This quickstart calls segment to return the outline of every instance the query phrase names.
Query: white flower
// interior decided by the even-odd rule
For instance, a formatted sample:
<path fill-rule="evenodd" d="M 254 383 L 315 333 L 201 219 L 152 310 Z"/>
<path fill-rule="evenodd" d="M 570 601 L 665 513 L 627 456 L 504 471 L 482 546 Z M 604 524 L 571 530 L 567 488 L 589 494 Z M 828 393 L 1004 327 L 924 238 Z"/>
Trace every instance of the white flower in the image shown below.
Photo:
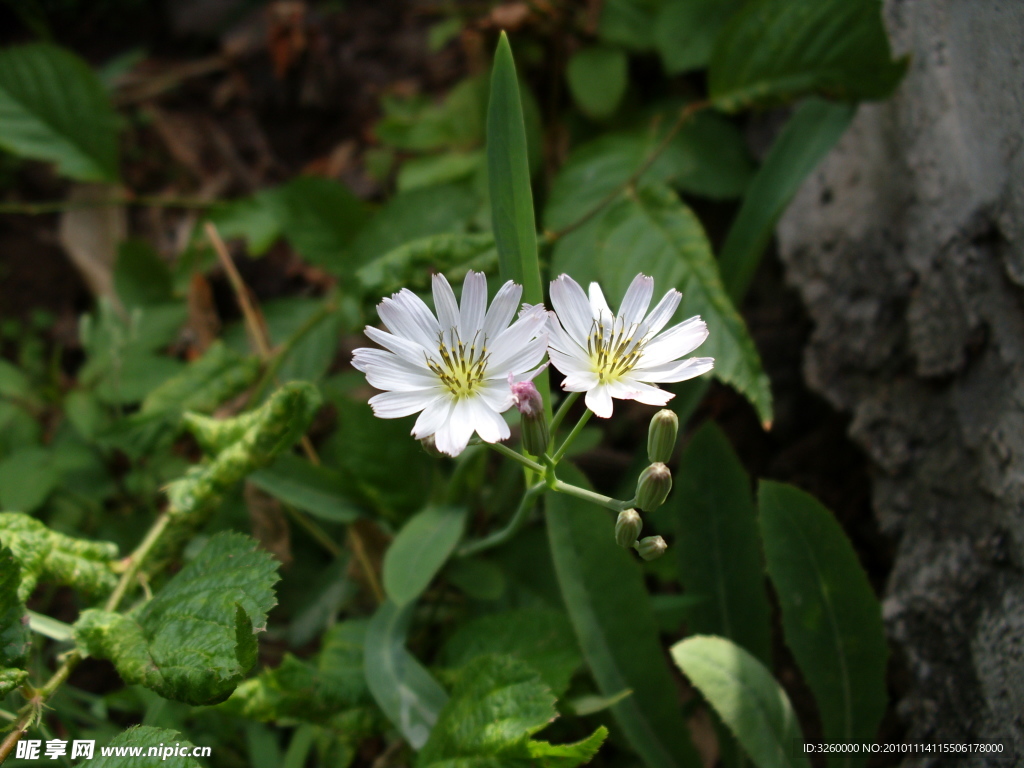
<path fill-rule="evenodd" d="M 612 399 L 636 400 L 649 405 L 664 406 L 674 395 L 651 384 L 677 382 L 700 375 L 713 367 L 713 358 L 678 359 L 697 348 L 708 336 L 707 326 L 697 315 L 659 334 L 677 309 L 682 294 L 670 289 L 651 312 L 647 314 L 653 292 L 653 278 L 640 274 L 633 280 L 624 297 L 618 315 L 612 313 L 598 284 L 591 282 L 589 298 L 575 281 L 564 274 L 552 282 L 550 293 L 555 312 L 549 314 L 549 355 L 552 365 L 564 374 L 563 389 L 572 392 L 586 392 L 585 400 L 589 409 L 602 418 L 611 417 L 613 410 Z"/>
<path fill-rule="evenodd" d="M 460 307 L 447 280 L 442 275 L 433 276 L 433 293 L 437 317 L 415 293 L 406 288 L 380 302 L 377 312 L 390 333 L 368 326 L 365 334 L 386 349 L 359 348 L 353 352 L 353 366 L 365 374 L 370 385 L 386 391 L 369 399 L 375 415 L 382 418 L 397 418 L 420 413 L 411 434 L 419 439 L 433 435 L 437 449 L 453 457 L 463 451 L 474 432 L 489 444 L 509 438 L 510 431 L 500 414 L 514 405 L 508 381 L 509 374 L 517 377 L 542 362 L 547 347 L 546 314 L 542 306 L 524 308 L 516 322 L 510 325 L 523 289 L 510 281 L 502 286 L 487 310 L 487 281 L 482 273 L 469 272 L 465 279 Z"/>

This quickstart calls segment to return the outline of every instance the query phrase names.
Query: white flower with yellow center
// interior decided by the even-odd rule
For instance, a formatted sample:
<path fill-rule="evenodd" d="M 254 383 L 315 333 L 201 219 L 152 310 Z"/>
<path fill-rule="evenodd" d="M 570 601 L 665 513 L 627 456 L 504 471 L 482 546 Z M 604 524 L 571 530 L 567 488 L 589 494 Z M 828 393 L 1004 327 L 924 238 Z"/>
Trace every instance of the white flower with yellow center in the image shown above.
<path fill-rule="evenodd" d="M 712 358 L 678 359 L 697 348 L 708 336 L 707 326 L 697 315 L 661 332 L 678 307 L 682 295 L 674 289 L 668 291 L 651 312 L 647 313 L 653 294 L 654 279 L 639 273 L 627 290 L 617 315 L 612 313 L 598 283 L 591 283 L 589 297 L 575 281 L 563 274 L 551 283 L 550 296 L 555 312 L 549 314 L 549 355 L 552 365 L 564 374 L 563 389 L 570 392 L 585 392 L 586 406 L 599 417 L 609 418 L 613 411 L 613 398 L 638 401 L 649 405 L 664 406 L 674 395 L 653 384 L 678 382 L 695 377 L 711 369 L 714 363 Z"/>
<path fill-rule="evenodd" d="M 353 366 L 365 374 L 370 385 L 385 391 L 371 398 L 369 402 L 378 418 L 398 418 L 419 413 L 411 434 L 418 439 L 433 435 L 437 449 L 453 457 L 463 451 L 474 432 L 489 444 L 509 438 L 509 427 L 500 415 L 514 404 L 509 382 L 510 373 L 517 381 L 530 376 L 530 370 L 542 361 L 547 347 L 546 314 L 542 306 L 524 308 L 518 320 L 510 326 L 523 289 L 510 281 L 501 286 L 488 310 L 487 305 L 487 283 L 483 273 L 469 272 L 465 278 L 460 307 L 447 280 L 442 275 L 433 276 L 433 295 L 437 312 L 436 317 L 419 297 L 407 288 L 381 301 L 376 309 L 387 331 L 367 326 L 366 335 L 386 349 L 359 348 L 353 352 Z"/>

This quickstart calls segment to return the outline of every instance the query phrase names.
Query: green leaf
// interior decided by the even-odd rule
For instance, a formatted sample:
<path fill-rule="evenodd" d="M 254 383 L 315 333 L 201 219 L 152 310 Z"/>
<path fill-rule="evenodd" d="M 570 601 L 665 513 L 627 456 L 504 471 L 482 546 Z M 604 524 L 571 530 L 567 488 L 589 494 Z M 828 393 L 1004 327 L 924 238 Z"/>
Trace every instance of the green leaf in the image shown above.
<path fill-rule="evenodd" d="M 710 59 L 715 40 L 724 24 L 735 11 L 742 6 L 744 0 L 670 0 L 663 4 L 655 22 L 654 33 L 656 45 L 666 71 L 670 74 L 677 74 L 706 67 Z"/>
<path fill-rule="evenodd" d="M 648 51 L 654 46 L 654 31 L 657 17 L 664 0 L 608 0 L 603 4 L 598 33 L 604 41 L 620 44 L 634 51 Z"/>
<path fill-rule="evenodd" d="M 603 219 L 600 251 L 595 255 L 605 293 L 612 302 L 619 301 L 638 270 L 654 277 L 656 291 L 660 292 L 674 286 L 684 294 L 677 315 L 680 319 L 700 314 L 707 323 L 711 335 L 695 354 L 715 358 L 713 376 L 737 389 L 752 403 L 765 424 L 772 422 L 771 392 L 756 349 L 743 320 L 725 292 L 710 245 L 698 219 L 671 190 L 659 185 L 649 185 L 613 206 Z"/>
<path fill-rule="evenodd" d="M 17 669 L 0 668 L 0 697 L 3 697 L 12 691 L 16 690 L 28 678 L 28 671 Z"/>
<path fill-rule="evenodd" d="M 317 466 L 295 455 L 285 454 L 278 457 L 273 464 L 252 474 L 249 479 L 259 487 L 276 498 L 329 522 L 350 523 L 362 515 L 351 499 L 351 484 L 342 474 L 323 466 Z"/>
<path fill-rule="evenodd" d="M 751 0 L 735 15 L 720 34 L 711 57 L 709 72 L 709 91 L 714 104 L 725 111 L 735 111 L 754 105 L 769 105 L 784 102 L 809 93 L 816 93 L 842 100 L 883 99 L 890 95 L 906 71 L 908 57 L 893 62 L 881 14 L 880 0 Z"/>
<path fill-rule="evenodd" d="M 54 162 L 61 174 L 80 181 L 114 182 L 118 180 L 117 118 L 102 84 L 87 64 L 67 50 L 48 44 L 29 44 L 0 50 L 0 146 L 17 156 Z"/>
<path fill-rule="evenodd" d="M 211 210 L 209 218 L 216 226 L 220 235 L 225 239 L 242 238 L 247 241 L 249 257 L 263 256 L 282 234 L 283 221 L 286 214 L 285 197 L 280 188 L 261 191 L 250 197 L 230 201 Z"/>
<path fill-rule="evenodd" d="M 219 703 L 228 697 L 256 661 L 257 645 L 255 633 L 265 630 L 266 615 L 276 602 L 273 587 L 277 580 L 277 562 L 267 553 L 257 549 L 255 540 L 239 534 L 226 532 L 213 536 L 198 554 L 135 614 L 125 615 L 94 609 L 85 611 L 75 625 L 76 639 L 91 655 L 111 660 L 126 683 L 143 685 L 164 697 L 195 705 Z"/>
<path fill-rule="evenodd" d="M 259 361 L 254 358 L 243 356 L 231 350 L 218 340 L 213 343 L 200 358 L 194 360 L 178 375 L 166 381 L 147 395 L 142 404 L 141 413 L 148 414 L 159 412 L 171 412 L 176 415 L 185 410 L 203 413 L 211 412 L 222 404 L 242 391 L 254 381 L 259 372 Z"/>
<path fill-rule="evenodd" d="M 541 608 L 525 608 L 486 615 L 463 623 L 444 645 L 441 654 L 442 664 L 453 667 L 464 666 L 477 658 L 490 654 L 511 656 L 523 661 L 536 671 L 556 696 L 562 696 L 568 689 L 571 678 L 582 664 L 582 657 L 570 622 L 563 612 Z"/>
<path fill-rule="evenodd" d="M 20 589 L 21 571 L 19 564 L 10 548 L 0 545 L 0 668 L 22 666 L 31 645 L 31 639 L 25 605 L 19 595 Z"/>
<path fill-rule="evenodd" d="M 738 303 L 744 296 L 755 273 L 762 254 L 770 240 L 777 222 L 803 181 L 838 140 L 849 125 L 856 110 L 855 105 L 833 104 L 812 97 L 800 105 L 781 131 L 749 187 L 736 217 L 731 226 L 720 255 L 720 270 L 729 295 Z"/>
<path fill-rule="evenodd" d="M 590 738 L 576 744 L 560 745 L 532 741 L 530 737 L 547 726 L 557 715 L 554 696 L 532 668 L 513 658 L 505 656 L 484 656 L 473 661 L 461 672 L 450 699 L 442 711 L 435 727 L 417 760 L 417 768 L 469 766 L 512 768 L 539 765 L 545 768 L 573 768 L 591 759 L 607 735 L 607 730 L 601 726 Z"/>
<path fill-rule="evenodd" d="M 133 727 L 112 739 L 107 746 L 113 750 L 119 750 L 108 756 L 102 756 L 97 752 L 96 757 L 89 761 L 90 768 L 121 768 L 139 761 L 137 757 L 149 755 L 149 749 L 181 748 L 190 756 L 195 746 L 177 731 L 144 725 Z M 161 768 L 202 768 L 202 764 L 191 757 L 175 756 L 164 757 L 161 751 L 149 759 L 154 760 L 159 756 Z"/>
<path fill-rule="evenodd" d="M 388 600 L 380 605 L 371 620 L 366 634 L 364 668 L 368 687 L 383 712 L 414 749 L 420 750 L 426 743 L 442 709 L 449 699 L 444 689 L 404 646 L 415 603 L 399 608 Z"/>
<path fill-rule="evenodd" d="M 497 265 L 497 254 L 492 233 L 478 233 L 468 234 L 457 233 L 427 236 L 410 241 L 374 259 L 358 270 L 356 276 L 368 297 L 384 296 L 406 287 L 413 290 L 429 288 L 430 268 L 447 276 L 450 282 L 455 282 L 471 267 L 480 271 L 491 272 Z"/>
<path fill-rule="evenodd" d="M 456 151 L 410 159 L 403 163 L 398 173 L 396 183 L 399 192 L 406 192 L 421 188 L 435 186 L 464 179 L 471 176 L 479 170 L 483 162 L 483 153 L 478 150 L 470 152 L 460 152 Z"/>
<path fill-rule="evenodd" d="M 388 596 L 399 608 L 419 597 L 447 560 L 464 533 L 467 511 L 465 507 L 429 506 L 406 522 L 386 552 L 383 565 L 383 585 Z"/>
<path fill-rule="evenodd" d="M 784 689 L 775 680 L 765 665 L 741 647 L 724 638 L 698 635 L 675 644 L 671 650 L 673 659 L 733 733 L 758 768 L 805 768 L 810 765 L 805 757 L 794 751 L 803 740 L 799 724 Z"/>
<path fill-rule="evenodd" d="M 324 177 L 298 176 L 281 188 L 282 233 L 305 260 L 337 274 L 349 274 L 354 267 L 348 254 L 348 248 L 368 216 L 365 205 L 344 185 Z"/>
<path fill-rule="evenodd" d="M 460 557 L 449 562 L 444 571 L 444 576 L 447 581 L 459 589 L 467 596 L 476 600 L 491 601 L 499 599 L 505 592 L 507 584 L 502 569 L 490 561 L 479 557 Z"/>
<path fill-rule="evenodd" d="M 612 115 L 618 107 L 626 91 L 628 70 L 628 62 L 626 54 L 621 49 L 605 46 L 592 46 L 578 50 L 570 59 L 567 66 L 566 75 L 572 97 L 581 110 L 588 116 L 600 119 Z"/>
<path fill-rule="evenodd" d="M 18 599 L 24 602 L 29 598 L 39 581 L 71 586 L 93 596 L 113 590 L 117 580 L 110 566 L 118 554 L 117 546 L 108 542 L 95 542 L 78 539 L 50 530 L 40 521 L 21 513 L 0 513 L 0 544 L 9 548 L 21 567 Z"/>
<path fill-rule="evenodd" d="M 615 544 L 614 521 L 607 511 L 564 494 L 548 494 L 546 501 L 547 530 L 559 584 L 583 654 L 603 695 L 611 697 L 629 688 L 634 694 L 614 704 L 611 711 L 631 746 L 650 768 L 696 767 L 700 764 L 680 711 L 678 696 L 663 655 L 642 572 L 632 556 Z M 558 465 L 561 478 L 576 485 L 587 485 L 579 471 L 564 471 L 565 464 Z"/>
<path fill-rule="evenodd" d="M 170 270 L 151 245 L 142 240 L 128 240 L 119 244 L 114 271 L 114 284 L 117 295 L 127 308 L 150 306 L 173 301 L 173 282 Z"/>
<path fill-rule="evenodd" d="M 50 452 L 40 447 L 28 447 L 15 450 L 0 462 L 0 509 L 33 511 L 41 506 L 59 482 L 59 475 L 53 466 Z"/>
<path fill-rule="evenodd" d="M 676 487 L 665 507 L 675 515 L 677 539 L 674 549 L 678 560 L 679 573 L 687 596 L 697 601 L 687 608 L 686 619 L 690 633 L 720 635 L 743 647 L 763 663 L 771 664 L 770 611 L 766 589 L 762 551 L 750 480 L 722 431 L 712 422 L 708 422 L 695 433 L 683 452 L 676 477 Z"/>
<path fill-rule="evenodd" d="M 528 161 L 527 145 L 522 106 L 511 48 L 506 35 L 502 32 L 495 54 L 487 116 L 487 161 L 490 192 L 492 225 L 498 252 L 502 279 L 514 281 L 524 286 L 523 301 L 533 304 L 542 302 L 544 294 L 540 278 L 536 237 L 536 225 Z"/>
<path fill-rule="evenodd" d="M 873 742 L 886 705 L 886 670 L 887 650 L 879 604 L 852 546 L 831 513 L 814 498 L 792 486 L 762 480 L 759 491 L 760 522 L 769 573 L 779 599 L 786 642 L 818 704 L 826 741 Z M 830 765 L 863 766 L 867 756 L 839 755 L 829 761 Z"/>

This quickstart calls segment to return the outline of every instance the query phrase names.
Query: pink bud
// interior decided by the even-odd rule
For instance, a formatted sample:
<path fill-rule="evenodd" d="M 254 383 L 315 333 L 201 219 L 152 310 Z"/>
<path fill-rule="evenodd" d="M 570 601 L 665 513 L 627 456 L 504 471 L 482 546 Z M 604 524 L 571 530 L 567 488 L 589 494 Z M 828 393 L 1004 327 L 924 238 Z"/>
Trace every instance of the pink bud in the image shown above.
<path fill-rule="evenodd" d="M 531 416 L 539 414 L 543 411 L 543 404 L 541 395 L 532 381 L 525 381 L 521 382 L 510 382 L 510 386 L 514 402 L 521 414 L 525 416 Z"/>

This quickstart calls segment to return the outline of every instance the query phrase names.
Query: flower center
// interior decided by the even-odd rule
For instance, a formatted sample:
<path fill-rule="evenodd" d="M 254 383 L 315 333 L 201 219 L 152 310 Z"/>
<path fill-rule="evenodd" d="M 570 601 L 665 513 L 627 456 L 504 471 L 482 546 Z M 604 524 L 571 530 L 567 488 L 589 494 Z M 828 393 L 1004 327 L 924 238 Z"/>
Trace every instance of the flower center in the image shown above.
<path fill-rule="evenodd" d="M 603 319 L 594 321 L 591 332 L 587 340 L 587 348 L 594 371 L 602 384 L 616 381 L 633 369 L 639 360 L 645 339 L 634 339 L 635 333 L 639 327 L 635 324 L 627 328 L 624 324 L 616 322 L 613 318 L 610 326 Z"/>
<path fill-rule="evenodd" d="M 477 342 L 479 331 L 468 345 L 460 339 L 456 329 L 452 328 L 449 332 L 447 341 L 443 332 L 438 334 L 438 353 L 439 361 L 428 357 L 426 362 L 431 371 L 437 376 L 453 396 L 457 399 L 472 396 L 484 379 L 488 357 L 486 346 L 486 337 L 478 347 Z"/>

